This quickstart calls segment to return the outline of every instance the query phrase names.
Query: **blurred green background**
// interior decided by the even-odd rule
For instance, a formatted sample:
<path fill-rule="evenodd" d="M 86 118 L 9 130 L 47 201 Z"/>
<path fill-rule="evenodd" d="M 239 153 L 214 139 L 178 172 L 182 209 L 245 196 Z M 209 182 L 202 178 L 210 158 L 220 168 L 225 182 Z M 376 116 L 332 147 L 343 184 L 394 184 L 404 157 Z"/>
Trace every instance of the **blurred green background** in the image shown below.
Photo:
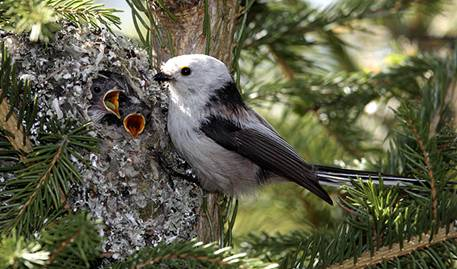
<path fill-rule="evenodd" d="M 257 1 L 249 12 L 247 36 L 240 59 L 241 83 L 245 99 L 269 120 L 308 162 L 362 169 L 381 169 L 384 153 L 388 146 L 388 135 L 391 131 L 393 111 L 399 104 L 395 95 L 375 91 L 383 87 L 356 88 L 338 82 L 338 77 L 350 77 L 359 84 L 366 76 L 374 76 L 385 69 L 399 64 L 407 57 L 422 52 L 438 52 L 449 44 L 457 32 L 457 1 L 409 1 L 407 8 L 393 6 L 388 8 L 372 6 L 358 17 L 356 12 L 346 18 L 331 18 L 332 8 L 341 3 L 337 1 L 302 1 Z M 332 229 L 340 220 L 344 213 L 340 208 L 329 206 L 295 184 L 285 184 L 267 185 L 254 194 L 240 197 L 240 204 L 234 230 L 235 238 L 250 232 L 283 233 L 293 230 L 308 230 L 315 227 Z M 137 39 L 129 8 L 124 0 L 98 1 L 124 11 L 120 16 L 122 20 L 122 33 Z M 282 32 L 280 26 L 288 23 L 293 31 Z M 382 4 L 390 1 L 378 1 Z"/>

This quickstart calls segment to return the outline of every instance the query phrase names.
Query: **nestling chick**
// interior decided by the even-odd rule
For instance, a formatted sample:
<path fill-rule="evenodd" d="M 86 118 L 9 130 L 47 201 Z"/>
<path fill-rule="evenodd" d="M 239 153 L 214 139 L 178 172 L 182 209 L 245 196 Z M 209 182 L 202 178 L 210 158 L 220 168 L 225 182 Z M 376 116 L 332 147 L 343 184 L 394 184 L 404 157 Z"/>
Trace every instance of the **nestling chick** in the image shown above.
<path fill-rule="evenodd" d="M 146 116 L 149 116 L 150 110 L 148 106 L 137 98 L 129 87 L 129 85 L 126 80 L 122 75 L 107 71 L 101 71 L 99 75 L 93 82 L 91 89 L 92 97 L 91 101 L 92 105 L 89 108 L 89 114 L 95 122 L 100 122 L 106 115 L 114 115 L 119 121 L 114 121 L 118 124 L 122 123 L 126 132 L 130 134 L 133 138 L 137 138 L 144 130 L 146 126 Z"/>
<path fill-rule="evenodd" d="M 101 71 L 99 75 L 93 82 L 90 90 L 92 95 L 91 101 L 91 105 L 88 110 L 90 117 L 96 122 L 100 122 L 105 116 L 110 114 L 115 115 L 119 120 L 121 117 L 119 107 L 119 103 L 122 96 L 127 90 L 127 86 L 122 79 L 120 75 L 114 73 Z"/>

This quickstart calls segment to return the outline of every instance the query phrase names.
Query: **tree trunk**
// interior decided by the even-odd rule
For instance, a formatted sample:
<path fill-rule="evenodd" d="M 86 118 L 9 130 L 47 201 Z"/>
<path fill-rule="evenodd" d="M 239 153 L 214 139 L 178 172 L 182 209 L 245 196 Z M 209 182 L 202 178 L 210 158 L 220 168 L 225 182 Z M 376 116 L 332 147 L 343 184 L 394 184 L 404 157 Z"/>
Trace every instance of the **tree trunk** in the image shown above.
<path fill-rule="evenodd" d="M 234 33 L 236 29 L 236 21 L 239 15 L 239 5 L 237 0 L 217 0 L 211 1 L 195 0 L 191 1 L 181 0 L 165 0 L 162 7 L 155 1 L 149 0 L 148 9 L 153 18 L 155 25 L 151 25 L 151 29 L 156 29 L 151 35 L 151 44 L 153 59 L 152 64 L 154 69 L 158 70 L 162 62 L 176 55 L 201 53 L 212 55 L 230 66 L 234 44 Z M 219 205 L 223 195 L 209 193 L 206 198 L 205 206 L 200 209 L 197 230 L 198 238 L 205 242 L 220 240 L 222 226 Z"/>
<path fill-rule="evenodd" d="M 234 45 L 234 33 L 236 29 L 236 22 L 239 15 L 239 5 L 237 0 L 218 0 L 208 1 L 207 6 L 204 0 L 170 0 L 164 1 L 164 8 L 159 7 L 156 2 L 151 0 L 148 5 L 149 11 L 153 16 L 155 25 L 151 25 L 151 29 L 158 29 L 152 33 L 158 35 L 151 38 L 151 45 L 153 56 L 153 68 L 158 69 L 161 63 L 174 56 L 185 54 L 193 54 L 198 53 L 211 55 L 230 65 L 232 57 L 232 52 Z"/>

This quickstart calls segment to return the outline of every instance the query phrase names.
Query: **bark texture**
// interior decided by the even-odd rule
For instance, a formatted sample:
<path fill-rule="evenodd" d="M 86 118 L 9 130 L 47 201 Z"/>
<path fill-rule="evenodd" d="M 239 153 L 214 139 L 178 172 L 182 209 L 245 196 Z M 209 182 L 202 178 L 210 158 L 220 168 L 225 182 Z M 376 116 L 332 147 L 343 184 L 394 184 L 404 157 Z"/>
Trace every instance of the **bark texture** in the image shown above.
<path fill-rule="evenodd" d="M 47 45 L 30 43 L 26 37 L 8 36 L 0 38 L 9 49 L 18 65 L 21 78 L 29 79 L 38 91 L 41 117 L 55 116 L 62 120 L 72 118 L 81 123 L 92 120 L 88 112 L 89 108 L 94 102 L 91 87 L 97 77 L 108 72 L 117 73 L 112 78 L 124 92 L 128 101 L 121 101 L 121 107 L 124 112 L 138 111 L 146 115 L 146 129 L 137 139 L 133 139 L 124 129 L 121 119 L 112 118 L 95 123 L 93 135 L 100 138 L 100 152 L 89 156 L 91 163 L 89 168 L 79 164 L 83 182 L 81 186 L 75 186 L 68 203 L 73 210 L 80 209 L 89 210 L 94 217 L 102 220 L 104 227 L 100 232 L 107 238 L 104 244 L 105 257 L 120 259 L 146 245 L 153 245 L 159 241 L 188 240 L 196 237 L 196 226 L 203 193 L 198 186 L 174 175 L 186 173 L 187 167 L 174 151 L 166 131 L 167 94 L 153 81 L 146 53 L 121 36 L 115 36 L 105 31 L 94 32 L 86 29 L 78 29 L 69 25 L 57 33 L 54 41 Z M 36 140 L 31 136 L 32 144 Z"/>
<path fill-rule="evenodd" d="M 150 0 L 148 4 L 149 13 L 153 15 L 155 25 L 151 25 L 151 29 L 156 29 L 153 33 L 158 36 L 151 38 L 151 44 L 153 59 L 152 65 L 157 71 L 160 67 L 161 63 L 172 57 L 177 55 L 198 53 L 211 55 L 219 59 L 230 67 L 234 42 L 234 34 L 236 30 L 236 24 L 239 14 L 239 1 L 235 0 L 213 0 L 209 1 L 199 0 L 169 0 L 163 1 L 163 5 L 159 5 L 156 1 Z M 209 193 L 206 197 L 206 206 L 200 210 L 197 232 L 199 239 L 205 242 L 215 241 L 220 239 L 222 226 L 220 212 L 218 205 L 221 199 L 221 195 Z"/>
<path fill-rule="evenodd" d="M 229 65 L 232 58 L 232 50 L 234 45 L 233 38 L 236 27 L 236 21 L 239 15 L 239 1 L 233 0 L 218 0 L 208 1 L 208 5 L 205 8 L 205 1 L 201 0 L 186 1 L 184 0 L 170 0 L 164 1 L 164 7 L 160 7 L 155 1 L 149 1 L 149 9 L 154 18 L 158 30 L 159 38 L 151 38 L 154 58 L 153 65 L 157 69 L 162 62 L 173 56 L 196 53 L 208 54 L 217 58 Z"/>

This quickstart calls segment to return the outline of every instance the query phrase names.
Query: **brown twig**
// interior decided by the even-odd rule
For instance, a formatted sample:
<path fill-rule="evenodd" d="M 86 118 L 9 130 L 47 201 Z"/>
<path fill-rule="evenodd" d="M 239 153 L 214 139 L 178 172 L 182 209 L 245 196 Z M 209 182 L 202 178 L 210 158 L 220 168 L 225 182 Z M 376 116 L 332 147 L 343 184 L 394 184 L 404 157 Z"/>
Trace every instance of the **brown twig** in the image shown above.
<path fill-rule="evenodd" d="M 437 220 L 438 215 L 437 211 L 438 205 L 437 196 L 436 185 L 436 181 L 432 168 L 429 153 L 426 149 L 425 145 L 419 135 L 416 128 L 411 124 L 409 124 L 411 127 L 412 132 L 418 144 L 424 158 L 424 162 L 426 166 L 428 175 L 430 179 L 431 189 L 432 208 L 432 212 L 434 220 Z"/>
<path fill-rule="evenodd" d="M 6 96 L 0 104 L 0 127 L 8 132 L 8 134 L 6 137 L 14 149 L 19 152 L 25 154 L 20 156 L 24 159 L 24 155 L 31 152 L 32 148 L 32 144 L 28 138 L 25 135 L 24 129 L 22 124 L 18 123 L 17 116 L 13 113 L 7 120 L 6 116 L 9 114 L 10 108 Z M 0 88 L 0 95 L 2 95 L 2 91 Z"/>
<path fill-rule="evenodd" d="M 267 45 L 267 46 L 270 52 L 275 59 L 278 64 L 280 69 L 284 75 L 287 80 L 291 80 L 295 77 L 295 73 L 294 71 L 286 61 L 282 58 L 274 47 L 270 44 Z"/>
<path fill-rule="evenodd" d="M 332 265 L 327 269 L 349 269 L 366 268 L 370 266 L 373 266 L 384 261 L 388 261 L 400 257 L 408 255 L 411 253 L 420 249 L 427 248 L 448 240 L 457 240 L 457 230 L 451 231 L 455 228 L 452 224 L 448 234 L 446 228 L 441 228 L 433 235 L 433 239 L 430 240 L 431 235 L 426 233 L 419 236 L 413 237 L 401 247 L 400 243 L 394 244 L 390 249 L 388 246 L 381 248 L 371 255 L 370 250 L 366 251 L 358 258 L 356 263 L 354 263 L 353 258 L 347 259 L 341 263 Z"/>
<path fill-rule="evenodd" d="M 60 243 L 56 250 L 51 253 L 47 262 L 47 265 L 51 265 L 52 263 L 59 254 L 64 251 L 65 248 L 74 242 L 75 239 L 79 236 L 80 232 L 80 230 L 77 230 L 75 234 L 72 235 L 72 236 Z"/>

